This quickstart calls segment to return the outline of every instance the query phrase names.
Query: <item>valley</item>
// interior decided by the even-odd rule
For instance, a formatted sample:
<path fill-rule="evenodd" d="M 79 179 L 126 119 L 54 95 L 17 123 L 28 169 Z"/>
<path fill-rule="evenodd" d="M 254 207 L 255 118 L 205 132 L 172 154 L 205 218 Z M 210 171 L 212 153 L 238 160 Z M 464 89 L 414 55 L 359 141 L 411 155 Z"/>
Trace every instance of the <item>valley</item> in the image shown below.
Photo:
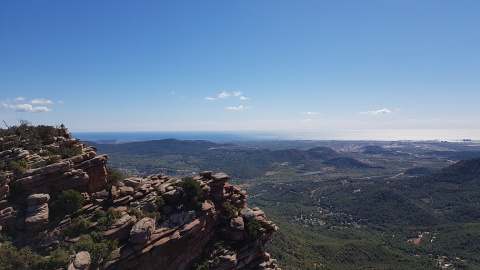
<path fill-rule="evenodd" d="M 480 257 L 477 243 L 480 239 L 480 190 L 478 186 L 480 171 L 476 169 L 480 163 L 480 145 L 474 142 L 462 143 L 401 141 L 397 142 L 369 141 L 240 141 L 230 142 L 184 141 L 171 139 L 121 144 L 106 144 L 88 143 L 99 148 L 100 153 L 110 155 L 109 165 L 126 173 L 142 176 L 157 173 L 166 173 L 170 175 L 196 175 L 207 168 L 225 172 L 233 178 L 230 182 L 248 191 L 248 205 L 261 207 L 280 228 L 269 248 L 269 252 L 278 259 L 283 269 L 438 269 L 442 267 L 460 269 L 480 267 Z"/>

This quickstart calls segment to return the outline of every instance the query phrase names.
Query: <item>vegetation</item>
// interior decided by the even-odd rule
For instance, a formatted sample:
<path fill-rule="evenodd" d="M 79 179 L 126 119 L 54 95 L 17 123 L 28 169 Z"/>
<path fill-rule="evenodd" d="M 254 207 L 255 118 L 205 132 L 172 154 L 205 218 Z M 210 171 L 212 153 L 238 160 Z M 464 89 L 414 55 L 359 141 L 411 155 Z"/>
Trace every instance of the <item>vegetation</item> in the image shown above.
<path fill-rule="evenodd" d="M 90 227 L 91 227 L 92 224 L 93 223 L 81 216 L 74 218 L 71 222 L 71 223 L 67 229 L 67 234 L 70 236 L 78 236 L 81 234 L 85 233 L 86 229 Z"/>
<path fill-rule="evenodd" d="M 75 213 L 77 211 L 82 208 L 85 202 L 85 199 L 81 193 L 77 191 L 73 190 L 64 190 L 59 197 L 52 207 L 52 212 L 54 216 L 66 215 Z"/>
<path fill-rule="evenodd" d="M 109 167 L 107 167 L 107 186 L 108 190 L 110 190 L 112 186 L 116 186 L 125 179 L 128 177 L 117 170 L 113 168 Z"/>
<path fill-rule="evenodd" d="M 21 160 L 15 161 L 11 161 L 6 167 L 6 169 L 14 172 L 14 174 L 20 174 L 25 172 L 27 167 L 27 163 L 25 159 L 23 158 L 19 159 Z"/>
<path fill-rule="evenodd" d="M 89 234 L 87 234 L 80 236 L 79 241 L 75 243 L 73 247 L 76 252 L 83 251 L 87 251 L 89 252 L 94 263 L 99 263 L 108 257 L 111 251 L 115 250 L 118 244 L 117 240 L 112 241 L 108 240 L 108 241 L 103 238 L 103 234 L 94 231 Z"/>
<path fill-rule="evenodd" d="M 236 214 L 239 212 L 239 208 L 236 207 L 229 202 L 227 201 L 228 202 L 224 202 L 221 207 L 222 210 L 221 215 L 227 218 L 231 217 L 231 216 Z"/>
<path fill-rule="evenodd" d="M 16 126 L 11 126 L 6 129 L 0 128 L 0 137 L 4 137 L 4 140 L 0 150 L 5 150 L 12 149 L 20 147 L 28 150 L 32 150 L 40 148 L 42 146 L 51 144 L 55 141 L 54 137 L 58 136 L 58 132 L 55 127 L 42 125 L 34 126 L 28 121 L 20 119 L 20 125 Z"/>
<path fill-rule="evenodd" d="M 258 239 L 259 237 L 263 235 L 262 226 L 260 222 L 258 221 L 252 221 L 247 224 L 247 232 L 250 238 L 254 239 Z"/>
<path fill-rule="evenodd" d="M 185 195 L 185 207 L 189 209 L 195 209 L 199 207 L 200 206 L 199 199 L 200 201 L 203 195 L 203 192 L 198 181 L 197 181 L 191 177 L 187 177 L 182 179 L 182 180 L 175 184 L 182 189 Z"/>
<path fill-rule="evenodd" d="M 97 222 L 96 229 L 99 231 L 104 231 L 118 219 L 122 217 L 122 215 L 121 211 L 115 210 L 114 208 L 110 208 L 106 211 L 98 210 L 95 213 L 95 217 Z"/>

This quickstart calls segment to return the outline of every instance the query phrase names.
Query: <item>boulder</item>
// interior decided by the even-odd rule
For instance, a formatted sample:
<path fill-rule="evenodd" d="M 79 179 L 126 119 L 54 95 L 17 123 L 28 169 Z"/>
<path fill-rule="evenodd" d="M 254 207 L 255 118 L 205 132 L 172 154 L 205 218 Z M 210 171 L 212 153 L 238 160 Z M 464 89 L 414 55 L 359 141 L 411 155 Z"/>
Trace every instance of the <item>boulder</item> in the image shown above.
<path fill-rule="evenodd" d="M 104 232 L 104 235 L 107 240 L 111 240 L 116 239 L 121 240 L 129 237 L 131 228 L 133 227 L 137 220 L 135 216 L 125 215 L 123 217 L 119 219 Z"/>
<path fill-rule="evenodd" d="M 152 233 L 155 229 L 155 220 L 152 218 L 146 217 L 137 222 L 132 228 L 130 232 L 130 238 L 129 242 L 131 243 L 138 244 L 146 243 L 150 238 L 152 234 Z"/>
<path fill-rule="evenodd" d="M 129 186 L 124 186 L 119 188 L 119 192 L 122 194 L 123 193 L 127 195 L 133 195 L 135 192 L 134 188 L 133 188 Z"/>
<path fill-rule="evenodd" d="M 42 204 L 28 207 L 26 211 L 25 226 L 26 230 L 35 230 L 44 226 L 48 224 L 49 210 L 47 202 Z"/>
<path fill-rule="evenodd" d="M 211 178 L 215 181 L 222 181 L 226 182 L 226 181 L 230 180 L 230 178 L 227 174 L 223 173 L 217 173 L 211 176 Z"/>
<path fill-rule="evenodd" d="M 87 270 L 90 268 L 91 262 L 91 258 L 90 254 L 86 251 L 81 251 L 76 254 L 74 259 L 72 263 L 68 266 L 68 270 Z"/>
<path fill-rule="evenodd" d="M 256 216 L 255 212 L 249 208 L 243 208 L 242 210 L 241 208 L 240 215 L 242 216 L 250 222 L 255 220 Z"/>
<path fill-rule="evenodd" d="M 240 230 L 238 231 L 244 230 L 244 222 L 242 217 L 238 216 L 239 217 L 235 217 L 230 220 L 230 227 L 236 230 Z"/>
<path fill-rule="evenodd" d="M 31 206 L 38 205 L 46 203 L 50 200 L 50 195 L 48 194 L 33 194 L 28 197 L 27 198 L 27 206 Z"/>
<path fill-rule="evenodd" d="M 211 179 L 213 172 L 211 171 L 204 171 L 200 173 L 200 177 L 201 176 L 206 179 Z"/>
<path fill-rule="evenodd" d="M 183 192 L 179 187 L 178 189 L 174 189 L 170 191 L 168 191 L 162 194 L 162 196 L 167 203 L 174 203 L 182 196 Z"/>

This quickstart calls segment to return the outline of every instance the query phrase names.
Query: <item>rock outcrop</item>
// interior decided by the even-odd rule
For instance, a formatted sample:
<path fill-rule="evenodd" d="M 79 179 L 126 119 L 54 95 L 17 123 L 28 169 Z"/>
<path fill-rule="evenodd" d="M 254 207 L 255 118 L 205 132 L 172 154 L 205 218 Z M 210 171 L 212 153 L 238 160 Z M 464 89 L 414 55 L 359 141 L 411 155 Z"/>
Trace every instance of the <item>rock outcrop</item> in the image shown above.
<path fill-rule="evenodd" d="M 14 243 L 20 247 L 28 246 L 43 255 L 61 246 L 69 245 L 76 249 L 88 249 L 89 245 L 102 245 L 103 249 L 79 250 L 71 259 L 67 269 L 190 269 L 196 265 L 213 269 L 279 269 L 277 263 L 264 251 L 278 227 L 267 219 L 264 212 L 257 208 L 250 209 L 247 204 L 247 195 L 244 190 L 227 183 L 230 178 L 226 173 L 201 172 L 199 176 L 175 179 L 163 174 L 152 175 L 142 178 L 129 178 L 116 182 L 107 183 L 107 168 L 108 156 L 95 154 L 97 150 L 72 137 L 65 128 L 61 127 L 48 145 L 42 145 L 36 149 L 29 147 L 11 147 L 13 141 L 23 141 L 8 137 L 0 139 L 0 161 L 4 164 L 0 176 L 0 232 L 15 235 Z M 70 215 L 57 216 L 52 214 L 61 192 L 70 189 L 80 192 L 88 203 L 83 208 Z"/>

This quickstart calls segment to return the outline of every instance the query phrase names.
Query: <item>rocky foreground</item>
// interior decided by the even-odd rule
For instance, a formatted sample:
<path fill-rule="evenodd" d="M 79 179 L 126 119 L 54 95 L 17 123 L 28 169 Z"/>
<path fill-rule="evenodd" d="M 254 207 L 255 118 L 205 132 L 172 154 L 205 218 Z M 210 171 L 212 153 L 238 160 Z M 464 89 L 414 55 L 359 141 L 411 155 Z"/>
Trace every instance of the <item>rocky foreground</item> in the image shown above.
<path fill-rule="evenodd" d="M 247 196 L 245 191 L 227 183 L 229 176 L 223 173 L 202 172 L 198 177 L 175 179 L 162 174 L 139 178 L 112 178 L 106 167 L 108 156 L 95 154 L 97 150 L 72 137 L 63 126 L 53 130 L 47 129 L 50 135 L 38 137 L 33 148 L 29 140 L 33 141 L 36 136 L 26 136 L 28 130 L 12 135 L 5 131 L 0 139 L 0 234 L 8 236 L 17 248 L 29 247 L 50 263 L 58 268 L 59 262 L 52 263 L 53 251 L 64 250 L 69 252 L 68 263 L 64 267 L 71 269 L 279 269 L 275 261 L 264 251 L 277 227 L 267 219 L 263 211 L 257 208 L 250 209 L 246 202 Z M 67 213 L 57 209 L 68 209 L 69 200 L 64 200 L 69 193 L 82 195 L 82 207 Z"/>

